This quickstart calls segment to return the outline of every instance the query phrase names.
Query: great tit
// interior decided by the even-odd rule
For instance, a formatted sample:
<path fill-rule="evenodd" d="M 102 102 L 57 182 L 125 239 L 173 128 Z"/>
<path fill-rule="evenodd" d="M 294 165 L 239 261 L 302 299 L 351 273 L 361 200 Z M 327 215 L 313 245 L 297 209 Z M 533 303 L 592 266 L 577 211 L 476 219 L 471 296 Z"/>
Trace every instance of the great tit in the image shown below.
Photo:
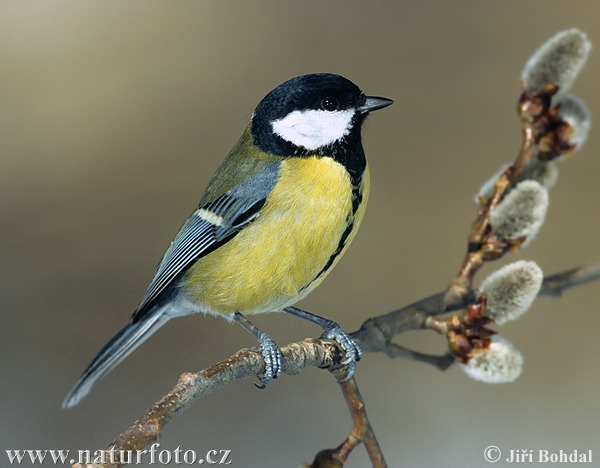
<path fill-rule="evenodd" d="M 355 84 L 340 75 L 321 73 L 295 77 L 272 90 L 258 105 L 244 133 L 210 181 L 197 208 L 183 225 L 164 255 L 144 296 L 128 324 L 107 343 L 91 362 L 63 402 L 65 408 L 74 406 L 109 372 L 170 319 L 196 313 L 214 314 L 239 323 L 258 339 L 265 362 L 265 370 L 259 377 L 262 389 L 281 373 L 282 355 L 274 341 L 246 319 L 245 315 L 269 312 L 285 312 L 314 322 L 324 329 L 323 338 L 336 340 L 345 352 L 350 377 L 361 354 L 359 347 L 337 323 L 292 306 L 322 282 L 352 241 L 363 218 L 369 191 L 369 173 L 361 139 L 361 127 L 368 113 L 391 105 L 394 101 L 381 97 L 365 96 Z"/>

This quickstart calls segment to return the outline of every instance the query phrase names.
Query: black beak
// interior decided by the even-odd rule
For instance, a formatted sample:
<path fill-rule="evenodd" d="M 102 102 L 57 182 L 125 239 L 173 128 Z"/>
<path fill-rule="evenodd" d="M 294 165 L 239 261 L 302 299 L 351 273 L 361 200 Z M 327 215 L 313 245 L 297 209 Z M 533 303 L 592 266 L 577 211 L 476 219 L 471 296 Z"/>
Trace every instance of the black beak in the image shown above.
<path fill-rule="evenodd" d="M 361 113 L 368 113 L 380 109 L 387 107 L 394 103 L 394 101 L 388 98 L 371 96 L 367 96 L 365 101 L 363 105 L 360 106 L 356 109 Z"/>

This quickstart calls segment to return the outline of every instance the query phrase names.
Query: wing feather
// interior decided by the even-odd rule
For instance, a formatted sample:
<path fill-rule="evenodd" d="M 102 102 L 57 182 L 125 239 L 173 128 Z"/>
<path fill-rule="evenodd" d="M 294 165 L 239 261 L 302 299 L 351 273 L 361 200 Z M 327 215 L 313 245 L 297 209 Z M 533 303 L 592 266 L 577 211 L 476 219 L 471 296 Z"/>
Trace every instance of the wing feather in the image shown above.
<path fill-rule="evenodd" d="M 149 286 L 143 299 L 133 315 L 134 322 L 140 319 L 160 295 L 172 284 L 173 280 L 189 266 L 194 261 L 206 255 L 227 242 L 248 225 L 259 215 L 268 195 L 275 184 L 279 175 L 279 163 L 271 163 L 264 170 L 229 190 L 214 201 L 201 205 L 197 209 L 184 224 L 164 255 Z M 214 216 L 213 222 L 206 216 L 202 216 L 208 212 Z M 219 222 L 215 223 L 216 218 Z"/>

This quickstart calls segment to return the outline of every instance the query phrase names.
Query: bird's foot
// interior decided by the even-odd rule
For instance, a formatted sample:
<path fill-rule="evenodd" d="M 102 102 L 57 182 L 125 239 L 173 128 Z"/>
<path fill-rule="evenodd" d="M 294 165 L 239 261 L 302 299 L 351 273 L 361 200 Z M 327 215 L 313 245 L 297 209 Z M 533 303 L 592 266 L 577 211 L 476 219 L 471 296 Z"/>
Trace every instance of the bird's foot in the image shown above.
<path fill-rule="evenodd" d="M 340 346 L 346 355 L 341 364 L 347 366 L 347 375 L 341 382 L 349 381 L 354 375 L 356 368 L 356 363 L 362 358 L 362 352 L 356 341 L 352 338 L 335 322 L 331 322 L 331 324 L 325 327 L 325 330 L 319 339 L 327 339 L 336 341 Z"/>
<path fill-rule="evenodd" d="M 272 380 L 278 378 L 282 371 L 282 366 L 283 356 L 280 349 L 271 337 L 261 332 L 261 335 L 257 337 L 259 342 L 264 361 L 265 368 L 263 373 L 256 375 L 260 382 L 261 383 L 255 383 L 255 386 L 260 389 L 265 389 L 270 384 Z"/>

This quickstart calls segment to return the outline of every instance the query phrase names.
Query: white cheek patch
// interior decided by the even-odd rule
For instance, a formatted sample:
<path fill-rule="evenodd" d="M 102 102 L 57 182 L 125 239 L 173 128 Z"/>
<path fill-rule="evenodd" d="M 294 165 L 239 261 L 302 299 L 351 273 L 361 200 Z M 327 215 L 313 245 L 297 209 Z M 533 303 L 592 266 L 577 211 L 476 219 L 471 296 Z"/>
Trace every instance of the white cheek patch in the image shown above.
<path fill-rule="evenodd" d="M 287 141 L 297 146 L 303 147 L 309 150 L 315 150 L 321 147 L 329 145 L 341 139 L 349 134 L 353 124 L 352 119 L 355 112 L 354 108 L 347 110 L 330 112 L 322 110 L 314 110 L 294 111 L 283 118 L 272 122 L 272 128 L 277 135 Z"/>

